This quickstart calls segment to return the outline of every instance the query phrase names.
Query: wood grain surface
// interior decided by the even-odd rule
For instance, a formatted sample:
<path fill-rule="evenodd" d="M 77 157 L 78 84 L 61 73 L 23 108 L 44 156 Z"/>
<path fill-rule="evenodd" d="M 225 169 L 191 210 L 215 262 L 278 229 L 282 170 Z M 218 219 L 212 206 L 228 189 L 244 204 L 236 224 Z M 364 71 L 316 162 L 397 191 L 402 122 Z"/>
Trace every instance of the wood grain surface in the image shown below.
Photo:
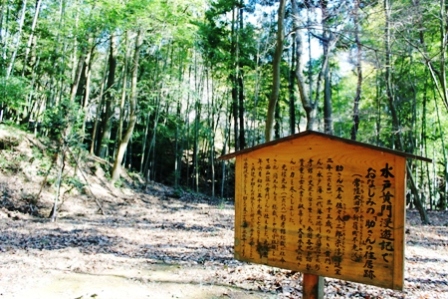
<path fill-rule="evenodd" d="M 235 257 L 240 260 L 268 265 L 328 277 L 343 279 L 393 289 L 403 289 L 405 192 L 405 157 L 367 147 L 326 138 L 321 135 L 310 134 L 301 137 L 243 153 L 236 157 L 235 220 Z"/>

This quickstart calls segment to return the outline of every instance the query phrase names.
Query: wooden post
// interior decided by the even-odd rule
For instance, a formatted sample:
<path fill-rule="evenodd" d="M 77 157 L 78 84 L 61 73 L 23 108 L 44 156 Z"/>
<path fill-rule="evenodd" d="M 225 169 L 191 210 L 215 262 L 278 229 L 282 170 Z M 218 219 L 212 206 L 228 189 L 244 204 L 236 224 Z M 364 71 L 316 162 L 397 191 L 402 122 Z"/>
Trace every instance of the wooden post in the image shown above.
<path fill-rule="evenodd" d="M 324 281 L 322 276 L 304 273 L 303 276 L 303 299 L 323 299 L 324 287 Z"/>

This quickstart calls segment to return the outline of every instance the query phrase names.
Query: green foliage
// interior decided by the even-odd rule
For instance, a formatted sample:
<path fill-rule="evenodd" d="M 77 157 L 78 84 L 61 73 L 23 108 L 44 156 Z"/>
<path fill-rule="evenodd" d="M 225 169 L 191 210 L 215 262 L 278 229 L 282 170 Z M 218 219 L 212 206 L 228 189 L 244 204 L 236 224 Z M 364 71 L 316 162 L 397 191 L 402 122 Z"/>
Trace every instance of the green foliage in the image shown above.
<path fill-rule="evenodd" d="M 27 106 L 26 97 L 30 91 L 30 87 L 29 83 L 26 79 L 19 77 L 11 77 L 7 80 L 6 77 L 0 77 L 0 92 L 1 100 L 0 105 L 7 109 L 13 115 L 20 117 L 24 117 L 27 112 Z"/>
<path fill-rule="evenodd" d="M 71 147 L 83 148 L 95 143 L 102 129 L 101 122 L 107 122 L 111 129 L 111 136 L 104 141 L 110 148 L 108 160 L 113 160 L 112 153 L 117 140 L 119 109 L 122 94 L 124 94 L 124 128 L 129 122 L 129 99 L 135 32 L 143 27 L 143 43 L 140 49 L 140 64 L 137 77 L 137 123 L 125 159 L 126 167 L 143 170 L 142 159 L 149 159 L 149 170 L 157 180 L 170 184 L 177 177 L 183 188 L 192 187 L 194 168 L 197 164 L 204 188 L 208 188 L 211 164 L 210 153 L 233 150 L 234 90 L 241 88 L 237 79 L 242 78 L 245 135 L 250 146 L 263 142 L 264 126 L 272 80 L 272 59 L 275 46 L 276 14 L 275 1 L 199 0 L 186 1 L 178 0 L 162 1 L 140 0 L 119 1 L 111 0 L 48 1 L 42 6 L 27 62 L 24 54 L 31 31 L 31 21 L 35 6 L 28 1 L 26 19 L 12 75 L 7 81 L 3 72 L 0 78 L 0 105 L 3 121 L 26 127 L 31 120 L 44 127 L 37 132 L 54 140 L 68 142 Z M 436 161 L 425 178 L 419 178 L 423 187 L 434 183 L 436 174 L 446 180 L 447 143 L 443 138 L 448 124 L 447 111 L 443 101 L 446 68 L 445 17 L 440 1 L 423 0 L 415 3 L 408 1 L 391 1 L 391 53 L 385 53 L 385 17 L 379 1 L 360 1 L 360 42 L 362 49 L 363 80 L 360 103 L 358 141 L 395 148 L 400 133 L 405 151 L 430 156 Z M 339 39 L 333 52 L 330 65 L 334 134 L 348 138 L 353 124 L 353 108 L 357 82 L 355 63 L 357 50 L 353 5 L 338 6 L 339 2 L 329 1 L 326 24 Z M 317 124 L 322 125 L 322 85 L 318 91 L 315 84 L 322 68 L 322 31 L 314 26 L 322 20 L 318 12 L 319 0 L 300 4 L 300 19 L 303 46 L 302 61 L 307 91 L 317 103 Z M 289 134 L 289 75 L 293 64 L 292 55 L 294 28 L 289 10 L 285 24 L 286 41 L 281 64 L 281 88 L 278 119 L 281 137 Z M 0 60 L 3 71 L 11 59 L 11 49 L 17 37 L 22 1 L 8 1 L 8 15 L 2 22 L 2 40 L 4 46 Z M 108 49 L 113 35 L 117 67 L 114 85 L 106 90 L 108 73 Z M 391 72 L 391 87 L 400 127 L 395 130 L 384 75 L 387 67 Z M 70 101 L 72 88 L 76 82 L 77 67 L 84 64 L 76 96 L 80 99 L 88 99 L 86 108 Z M 100 105 L 106 92 L 113 104 L 111 119 L 103 120 Z M 40 174 L 46 174 L 51 162 L 45 154 L 33 148 L 34 159 L 41 161 Z M 16 171 L 20 167 L 21 157 L 0 161 L 8 171 Z M 305 127 L 304 112 L 296 89 L 296 116 L 301 117 L 301 127 Z M 196 144 L 199 156 L 196 164 L 191 162 Z M 95 120 L 98 124 L 97 136 L 92 136 Z M 81 182 L 67 181 L 71 185 L 81 188 Z M 0 144 L 7 151 L 14 145 Z M 308 54 L 308 37 L 313 46 Z M 433 185 L 430 193 L 437 195 Z M 125 73 L 128 81 L 123 87 Z M 129 65 L 123 65 L 127 56 Z M 390 64 L 386 65 L 386 58 L 390 58 Z"/>
<path fill-rule="evenodd" d="M 82 111 L 77 103 L 72 102 L 68 99 L 64 99 L 59 104 L 52 107 L 46 110 L 43 117 L 43 124 L 48 132 L 48 135 L 51 139 L 60 140 L 62 137 L 66 142 L 77 143 L 78 138 L 77 133 L 82 122 L 83 116 Z"/>
<path fill-rule="evenodd" d="M 82 192 L 83 188 L 85 187 L 85 183 L 84 183 L 77 178 L 78 177 L 73 176 L 69 176 L 65 178 L 64 177 L 64 182 L 67 186 L 71 186 L 75 188 L 80 192 Z"/>
<path fill-rule="evenodd" d="M 114 185 L 116 188 L 120 188 L 124 186 L 124 184 L 123 180 L 119 179 L 118 178 L 115 182 L 114 180 Z"/>

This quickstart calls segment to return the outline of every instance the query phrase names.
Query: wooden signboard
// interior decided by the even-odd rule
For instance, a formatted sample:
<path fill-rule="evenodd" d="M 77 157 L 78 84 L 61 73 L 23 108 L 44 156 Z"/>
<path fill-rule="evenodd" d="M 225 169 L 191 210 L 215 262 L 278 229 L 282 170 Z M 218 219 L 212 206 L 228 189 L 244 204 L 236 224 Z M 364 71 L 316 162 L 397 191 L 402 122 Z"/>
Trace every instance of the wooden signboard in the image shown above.
<path fill-rule="evenodd" d="M 315 132 L 309 131 L 246 150 L 224 156 L 220 159 L 236 157 L 235 224 L 235 259 L 273 266 L 321 276 L 330 277 L 399 290 L 403 289 L 405 200 L 406 154 L 367 145 Z"/>

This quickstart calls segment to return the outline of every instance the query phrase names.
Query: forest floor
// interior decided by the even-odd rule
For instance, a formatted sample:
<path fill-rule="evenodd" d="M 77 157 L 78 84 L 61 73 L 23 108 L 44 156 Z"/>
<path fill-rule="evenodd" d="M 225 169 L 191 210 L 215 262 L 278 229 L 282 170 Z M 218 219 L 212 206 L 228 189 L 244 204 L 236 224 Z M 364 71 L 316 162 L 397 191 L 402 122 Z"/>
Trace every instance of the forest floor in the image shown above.
<path fill-rule="evenodd" d="M 47 187 L 36 200 L 34 196 L 42 185 L 42 179 L 32 173 L 33 160 L 27 160 L 27 146 L 33 146 L 28 142 L 13 143 L 22 154 L 14 172 L 0 168 L 0 299 L 50 299 L 177 298 L 302 298 L 301 273 L 260 265 L 239 262 L 233 258 L 233 223 L 234 207 L 231 202 L 212 202 L 204 195 L 185 193 L 176 199 L 174 189 L 158 184 L 151 184 L 144 189 L 118 188 L 112 186 L 100 176 L 86 178 L 90 181 L 90 192 L 66 195 L 57 222 L 50 222 L 47 217 L 55 191 Z M 404 291 L 396 291 L 339 280 L 325 278 L 324 298 L 448 298 L 448 212 L 428 212 L 432 225 L 422 226 L 417 212 L 410 209 L 407 213 L 406 227 L 405 272 Z M 99 213 L 98 204 L 102 207 L 104 214 Z M 5 150 L 0 148 L 0 153 L 6 156 Z M 0 126 L 0 142 L 3 136 Z"/>

